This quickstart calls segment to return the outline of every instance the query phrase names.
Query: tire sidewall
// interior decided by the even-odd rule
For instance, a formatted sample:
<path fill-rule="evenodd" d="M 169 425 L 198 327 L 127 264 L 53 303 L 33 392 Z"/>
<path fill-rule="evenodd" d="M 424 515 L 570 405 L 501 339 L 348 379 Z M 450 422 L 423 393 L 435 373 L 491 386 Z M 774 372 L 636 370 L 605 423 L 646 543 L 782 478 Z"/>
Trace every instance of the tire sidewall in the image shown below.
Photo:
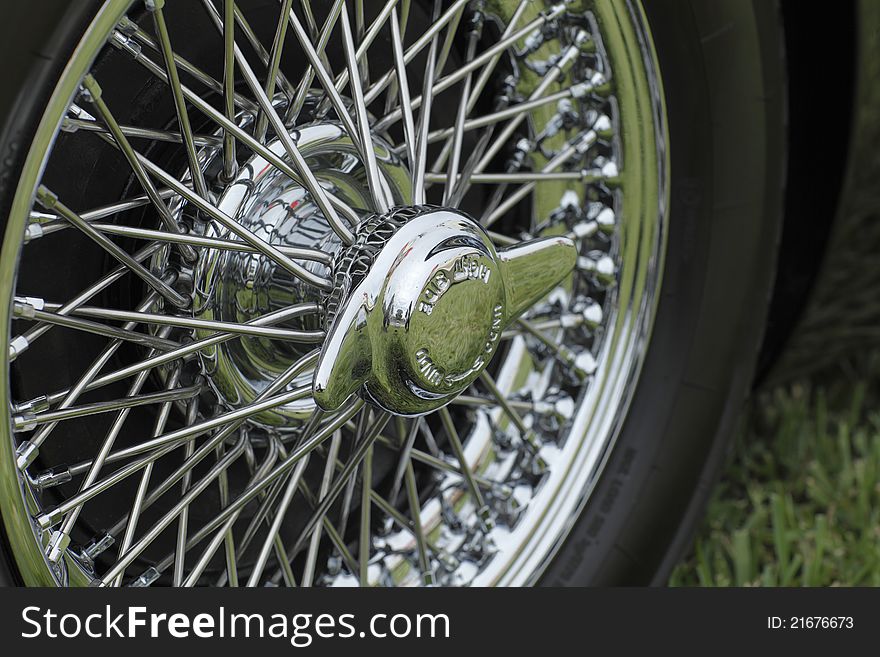
<path fill-rule="evenodd" d="M 659 2 L 644 2 L 663 81 L 670 137 L 671 183 L 669 230 L 663 284 L 647 354 L 629 410 L 611 454 L 582 511 L 541 581 L 543 586 L 663 583 L 689 537 L 717 474 L 750 383 L 760 344 L 772 285 L 782 214 L 785 100 L 779 15 L 774 3 L 707 0 Z"/>

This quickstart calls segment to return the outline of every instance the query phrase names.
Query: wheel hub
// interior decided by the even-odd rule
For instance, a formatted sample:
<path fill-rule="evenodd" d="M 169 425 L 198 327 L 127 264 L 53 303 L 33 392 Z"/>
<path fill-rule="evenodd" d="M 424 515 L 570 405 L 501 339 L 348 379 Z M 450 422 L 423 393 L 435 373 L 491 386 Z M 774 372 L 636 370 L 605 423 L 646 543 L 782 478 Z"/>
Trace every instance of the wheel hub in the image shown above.
<path fill-rule="evenodd" d="M 218 208 L 261 239 L 280 248 L 296 249 L 310 247 L 332 255 L 340 250 L 341 244 L 307 191 L 257 154 L 242 166 L 220 196 Z M 323 294 L 262 254 L 213 249 L 201 256 L 194 270 L 194 317 L 243 323 L 303 301 L 321 303 Z M 256 337 L 242 337 L 199 352 L 203 370 L 221 402 L 232 409 L 250 403 L 288 367 L 315 346 Z M 315 123 L 294 132 L 293 137 L 319 179 L 336 197 L 362 215 L 368 214 L 369 197 L 365 172 L 351 140 L 336 123 Z M 395 203 L 408 202 L 408 171 L 379 137 L 374 140 L 375 156 Z M 259 414 L 251 421 L 275 427 L 296 426 L 311 414 L 315 403 L 304 399 Z M 295 319 L 279 326 L 302 330 L 318 329 L 316 316 Z M 234 239 L 229 230 L 215 222 L 202 224 L 205 236 Z M 327 277 L 329 264 L 304 260 L 303 266 L 314 274 Z M 286 157 L 282 144 L 277 139 L 266 146 L 281 158 Z M 291 389 L 307 382 L 311 372 L 305 372 L 290 384 Z M 211 331 L 196 332 L 196 339 L 207 338 Z"/>
<path fill-rule="evenodd" d="M 406 206 L 365 220 L 358 228 L 356 242 L 337 256 L 334 272 L 335 288 L 328 303 L 328 336 L 314 376 L 313 398 L 325 410 L 337 410 L 350 395 L 360 390 L 378 406 L 397 415 L 410 416 L 426 414 L 450 402 L 481 374 L 497 349 L 503 329 L 521 313 L 552 289 L 574 266 L 578 252 L 572 240 L 560 237 L 533 240 L 508 249 L 497 250 L 481 225 L 459 210 L 426 206 Z"/>

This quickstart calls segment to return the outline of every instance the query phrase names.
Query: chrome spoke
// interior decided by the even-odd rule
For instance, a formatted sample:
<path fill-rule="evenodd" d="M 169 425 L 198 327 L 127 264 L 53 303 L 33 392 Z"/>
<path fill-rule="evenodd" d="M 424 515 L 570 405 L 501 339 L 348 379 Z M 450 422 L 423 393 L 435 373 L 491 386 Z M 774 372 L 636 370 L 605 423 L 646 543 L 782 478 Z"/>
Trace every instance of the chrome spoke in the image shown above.
<path fill-rule="evenodd" d="M 424 180 L 427 164 L 427 138 L 430 127 L 431 107 L 431 95 L 428 93 L 426 102 L 422 104 L 417 127 L 414 160 L 412 167 L 412 197 L 414 205 L 421 205 L 425 203 L 425 184 Z M 438 39 L 436 33 L 431 41 L 429 48 L 427 70 L 424 80 L 425 93 L 433 86 L 433 82 L 436 72 Z M 435 8 L 440 5 L 435 4 Z"/>
<path fill-rule="evenodd" d="M 123 538 L 119 548 L 120 555 L 127 551 L 133 542 L 140 515 L 144 508 L 144 503 L 152 475 L 153 465 L 152 461 L 143 471 L 127 521 Z M 171 409 L 171 403 L 164 403 L 158 413 L 154 425 L 152 435 L 157 436 L 163 434 Z M 181 367 L 175 367 L 170 374 L 167 387 L 172 390 L 177 384 Z M 114 587 L 122 585 L 122 578 L 120 574 L 113 582 Z"/>
<path fill-rule="evenodd" d="M 116 416 L 100 447 L 96 457 L 93 461 L 81 485 L 80 490 L 88 488 L 98 477 L 105 461 L 129 416 L 130 407 L 123 407 Z M 47 560 L 56 564 L 64 555 L 64 551 L 69 543 L 72 529 L 78 518 L 83 507 L 82 503 L 71 506 L 65 513 L 59 529 L 53 532 L 46 549 Z M 132 382 L 128 391 L 128 397 L 138 395 L 146 381 L 149 372 L 145 371 Z"/>
<path fill-rule="evenodd" d="M 413 98 L 412 103 L 413 109 L 420 107 L 424 100 L 450 88 L 473 71 L 481 67 L 491 65 L 494 57 L 501 54 L 511 46 L 534 31 L 563 13 L 565 9 L 564 4 L 559 4 L 513 33 L 502 39 L 473 59 L 465 64 L 455 72 L 439 79 L 429 87 L 429 93 Z M 427 43 L 426 38 L 429 33 L 433 36 L 439 29 L 436 22 L 429 31 L 407 51 L 405 59 L 408 63 Z M 393 122 L 401 119 L 401 111 L 397 109 L 377 123 L 377 128 L 385 129 Z M 447 21 L 453 17 L 449 14 L 455 6 L 454 4 L 444 15 Z M 368 101 L 372 101 L 369 92 L 367 96 Z"/>
<path fill-rule="evenodd" d="M 280 13 L 272 45 L 265 87 L 265 95 L 270 99 L 274 97 L 281 58 L 288 21 L 287 16 L 291 10 L 292 0 L 282 0 Z M 265 136 L 268 125 L 268 120 L 264 112 L 260 112 L 254 132 L 256 138 L 261 141 L 265 141 Z M 233 38 L 232 56 L 234 57 L 234 40 Z M 224 37 L 226 27 L 224 22 Z"/>
<path fill-rule="evenodd" d="M 582 83 L 575 87 L 545 95 L 532 98 L 482 116 L 464 121 L 463 128 L 465 132 L 487 127 L 501 122 L 507 119 L 514 118 L 528 113 L 536 109 L 571 98 L 578 98 L 595 90 L 601 83 L 601 79 L 597 82 Z M 443 139 L 451 138 L 455 131 L 454 127 L 442 130 L 438 130 L 429 134 L 429 143 L 434 143 Z"/>
<path fill-rule="evenodd" d="M 404 139 L 408 162 L 411 168 L 415 165 L 416 159 L 415 151 L 416 137 L 416 131 L 412 112 L 406 68 L 406 64 L 404 60 L 403 43 L 396 8 L 392 8 L 391 23 L 392 42 L 399 97 L 404 123 Z"/>
<path fill-rule="evenodd" d="M 89 222 L 94 222 L 128 210 L 135 209 L 150 204 L 152 200 L 146 195 L 140 195 L 128 199 L 112 203 L 79 213 L 82 219 Z M 70 226 L 65 219 L 58 214 L 32 211 L 30 217 L 32 221 L 39 223 L 42 227 L 42 233 L 46 235 Z M 167 199 L 175 194 L 172 190 L 164 188 L 158 190 L 160 198 Z"/>
<path fill-rule="evenodd" d="M 161 130 L 125 125 L 119 125 L 120 130 L 125 137 L 132 138 L 138 138 L 171 143 L 180 143 L 184 136 L 179 132 Z M 67 132 L 73 132 L 81 130 L 111 134 L 109 130 L 95 121 L 65 117 L 61 127 Z M 220 139 L 211 135 L 197 134 L 192 134 L 191 138 L 194 146 L 207 147 L 215 146 L 220 143 Z"/>
<path fill-rule="evenodd" d="M 85 303 L 131 271 L 128 267 L 123 265 L 116 268 L 87 288 L 70 301 L 65 303 L 56 313 L 56 315 L 68 315 L 79 306 Z M 14 339 L 10 345 L 9 352 L 10 362 L 26 350 L 43 335 L 51 329 L 54 324 L 39 323 Z M 154 254 L 160 246 L 154 243 L 146 246 L 131 256 L 137 262 L 142 262 Z"/>
<path fill-rule="evenodd" d="M 248 417 L 262 410 L 266 410 L 279 405 L 304 398 L 308 395 L 308 389 L 298 389 L 290 392 L 269 397 L 263 400 L 190 426 L 158 436 L 127 450 L 126 455 L 154 452 L 151 456 L 121 469 L 94 485 L 84 489 L 53 509 L 38 516 L 37 523 L 44 527 L 51 527 L 69 510 L 107 490 L 123 479 L 146 466 L 165 454 L 161 448 L 175 448 L 196 437 L 214 429 Z M 94 461 L 89 469 L 96 467 Z M 138 377 L 137 381 L 145 377 Z M 181 478 L 185 471 L 180 473 Z"/>
<path fill-rule="evenodd" d="M 570 181 L 590 183 L 603 182 L 611 184 L 616 184 L 616 177 L 588 170 L 574 171 L 550 171 L 497 173 L 479 173 L 457 177 L 458 182 L 466 177 L 467 182 L 478 184 L 501 184 L 536 183 L 558 181 Z M 425 181 L 431 183 L 448 181 L 448 174 L 437 172 L 428 172 L 425 176 Z"/>
<path fill-rule="evenodd" d="M 483 530 L 487 531 L 490 525 L 489 510 L 484 501 L 482 493 L 465 455 L 464 450 L 453 420 L 447 408 L 441 408 L 438 412 L 448 439 L 452 448 L 460 470 L 476 508 L 476 513 Z"/>
<path fill-rule="evenodd" d="M 186 555 L 189 512 L 190 505 L 188 504 L 182 508 L 178 518 L 178 530 L 174 556 L 172 584 L 177 587 L 182 586 L 185 569 L 185 559 Z M 181 482 L 181 494 L 185 496 L 189 492 L 192 481 L 192 472 L 190 469 L 184 476 Z M 184 458 L 191 457 L 194 447 L 193 442 L 189 442 L 184 446 Z M 223 469 L 218 476 L 218 479 L 224 475 L 227 470 Z M 222 462 L 221 458 L 218 463 Z"/>
<path fill-rule="evenodd" d="M 126 36 L 129 32 L 138 42 L 146 45 L 156 52 L 161 53 L 159 46 L 151 36 L 134 22 L 124 18 L 119 24 L 119 30 L 114 33 L 111 43 L 117 47 L 125 50 L 134 57 L 135 61 L 142 62 L 147 59 L 140 49 L 131 43 L 130 37 Z M 177 67 L 190 75 L 218 94 L 225 98 L 227 94 L 226 81 L 222 83 L 213 78 L 187 60 L 174 53 L 174 61 Z M 233 92 L 231 96 L 234 106 L 251 113 L 255 113 L 258 109 L 255 103 L 241 95 Z"/>
<path fill-rule="evenodd" d="M 396 503 L 405 474 L 405 470 L 410 462 L 411 454 L 417 437 L 419 433 L 422 419 L 420 418 L 412 420 L 400 455 L 395 473 L 392 482 L 393 482 L 389 499 L 392 503 Z"/>
<path fill-rule="evenodd" d="M 119 399 L 67 407 L 63 409 L 38 413 L 26 419 L 28 424 L 36 426 L 84 417 L 91 415 L 110 412 L 139 406 L 191 399 L 201 391 L 201 385 L 175 389 L 171 391 L 130 395 Z"/>
<path fill-rule="evenodd" d="M 234 0 L 224 0 L 223 33 L 224 44 L 223 71 L 223 92 L 225 118 L 232 124 L 236 122 L 235 101 L 235 61 L 234 57 L 235 37 L 235 20 L 234 13 L 235 5 Z M 225 129 L 223 145 L 223 174 L 226 180 L 232 180 L 237 172 L 238 166 L 236 156 L 236 147 L 235 136 L 229 129 Z"/>
<path fill-rule="evenodd" d="M 342 97 L 335 87 L 333 79 L 330 73 L 325 67 L 318 52 L 312 44 L 309 36 L 293 10 L 288 11 L 289 21 L 295 36 L 307 58 L 314 74 L 327 94 L 327 99 L 333 107 L 339 120 L 343 123 L 346 131 L 356 146 L 363 158 L 371 142 L 362 141 L 360 132 L 359 132 Z M 347 18 L 347 14 L 343 3 L 340 14 L 344 25 Z"/>
<path fill-rule="evenodd" d="M 97 231 L 62 202 L 49 190 L 42 185 L 37 191 L 37 199 L 43 207 L 51 211 L 56 211 L 109 254 L 122 264 L 173 305 L 179 308 L 186 308 L 190 302 L 165 282 L 158 278 L 126 252 L 102 234 Z"/>
<path fill-rule="evenodd" d="M 234 251 L 246 253 L 260 253 L 255 247 L 243 241 L 218 238 L 204 237 L 190 233 L 184 234 L 168 233 L 163 231 L 102 223 L 93 221 L 92 226 L 98 231 L 102 233 L 169 243 L 183 243 L 196 247 L 201 247 Z M 314 249 L 299 247 L 278 245 L 278 250 L 286 256 L 292 259 L 299 259 L 317 262 L 328 266 L 332 264 L 332 258 L 328 253 Z"/>
<path fill-rule="evenodd" d="M 303 342 L 320 342 L 324 336 L 323 331 L 298 331 L 212 320 L 208 320 L 146 312 L 139 312 L 84 306 L 71 311 L 73 315 L 107 320 L 130 321 L 147 324 L 161 325 L 262 337 Z M 59 304 L 46 303 L 46 307 L 54 312 L 62 306 Z M 180 347 L 176 342 L 169 345 L 162 345 L 167 349 Z M 53 313 L 39 313 L 39 315 L 47 315 Z"/>
<path fill-rule="evenodd" d="M 341 16 L 343 43 L 350 82 L 350 88 L 353 100 L 357 126 L 356 130 L 357 138 L 361 146 L 361 154 L 364 159 L 364 164 L 367 174 L 368 184 L 376 211 L 383 213 L 390 209 L 391 202 L 386 193 L 383 179 L 376 160 L 376 155 L 372 145 L 372 137 L 368 113 L 364 98 L 355 50 L 354 39 L 347 11 L 343 10 Z"/>
<path fill-rule="evenodd" d="M 112 135 L 112 139 L 123 154 L 128 162 L 140 184 L 158 212 L 166 229 L 172 232 L 182 232 L 178 222 L 171 214 L 166 204 L 159 195 L 158 191 L 146 173 L 140 161 L 136 152 L 122 131 L 102 97 L 102 90 L 93 76 L 87 75 L 83 81 L 83 87 L 88 93 L 89 100 L 93 104 Z M 196 258 L 195 251 L 189 247 L 182 245 L 181 250 L 187 259 L 191 260 Z"/>
<path fill-rule="evenodd" d="M 570 160 L 576 155 L 584 150 L 597 140 L 596 130 L 589 130 L 563 149 L 548 162 L 545 166 L 541 168 L 540 173 L 551 173 Z M 529 195 L 537 183 L 533 181 L 522 184 L 495 207 L 489 207 L 482 219 L 482 224 L 487 227 L 502 217 L 518 203 Z"/>
<path fill-rule="evenodd" d="M 372 537 L 371 528 L 371 506 L 373 454 L 373 449 L 371 445 L 366 452 L 361 470 L 362 474 L 362 488 L 359 545 L 359 557 L 358 568 L 360 586 L 369 586 L 369 562 Z"/>
<path fill-rule="evenodd" d="M 252 150 L 295 181 L 304 185 L 315 184 L 313 180 L 308 182 L 294 168 L 231 120 L 208 103 L 186 86 L 182 84 L 181 89 L 187 101 Z M 217 216 L 216 211 L 205 199 L 192 193 L 190 189 L 180 183 L 172 176 L 151 163 L 139 153 L 138 158 L 154 175 L 167 182 L 174 192 L 194 204 L 203 212 L 223 224 L 223 219 Z M 145 56 L 139 55 L 137 60 L 158 78 L 167 81 L 167 76 L 162 67 Z M 337 212 L 341 212 L 351 221 L 357 221 L 357 217 L 348 207 L 333 196 L 323 191 L 323 196 L 327 198 Z M 255 85 L 260 88 L 252 71 L 248 79 L 251 89 Z M 279 260 L 270 253 L 266 255 L 274 259 L 284 266 L 288 264 L 283 257 Z M 333 229 L 340 231 L 348 231 L 347 227 L 340 225 Z M 298 168 L 304 163 L 294 158 L 294 165 Z M 265 94 L 260 90 L 254 94 L 265 98 Z M 239 234 L 246 241 L 253 244 L 253 241 Z M 268 113 L 271 120 L 273 113 Z"/>
<path fill-rule="evenodd" d="M 356 59 L 359 63 L 365 59 L 368 50 L 380 32 L 388 18 L 392 10 L 396 7 L 400 0 L 387 0 L 360 42 L 356 52 Z M 336 89 L 341 92 L 349 81 L 350 77 L 350 73 L 348 69 L 344 69 L 337 77 L 335 84 Z"/>
<path fill-rule="evenodd" d="M 351 231 L 342 221 L 330 201 L 328 196 L 303 157 L 286 128 L 282 119 L 260 85 L 256 75 L 247 62 L 240 48 L 235 44 L 234 51 L 235 59 L 246 83 L 256 97 L 257 101 L 294 165 L 304 184 L 320 208 L 331 227 L 345 243 L 351 243 L 353 239 Z M 213 6 L 206 0 L 206 5 L 212 18 L 219 22 L 218 26 L 222 31 L 222 22 Z M 279 75 L 279 83 L 284 79 Z"/>
<path fill-rule="evenodd" d="M 577 55 L 578 49 L 572 45 L 560 58 L 558 62 L 546 73 L 527 101 L 535 101 L 544 96 L 548 90 L 564 72 L 566 66 L 570 65 Z M 497 141 L 485 152 L 475 168 L 476 173 L 482 172 L 492 160 L 500 149 L 499 144 L 504 144 L 515 132 L 528 115 L 525 113 L 516 113 L 499 133 Z"/>
<path fill-rule="evenodd" d="M 218 477 L 220 472 L 228 466 L 241 455 L 244 447 L 244 441 L 240 439 L 237 444 L 194 485 L 189 490 L 175 505 L 136 542 L 124 553 L 119 558 L 102 579 L 105 583 L 124 573 L 126 567 L 138 557 L 188 506 L 202 491 Z"/>
<path fill-rule="evenodd" d="M 244 491 L 215 517 L 200 529 L 190 540 L 194 544 L 201 540 L 211 532 L 224 525 L 224 523 L 275 481 L 282 477 L 329 437 L 332 433 L 359 409 L 363 402 L 357 401 L 336 416 L 332 422 L 293 452 L 273 469 L 252 481 Z M 106 577 L 118 574 L 127 564 L 120 559 Z M 173 520 L 177 513 L 174 508 L 163 521 L 167 524 Z M 128 563 L 137 556 L 129 554 L 125 558 Z M 229 453 L 223 459 L 228 459 Z"/>
<path fill-rule="evenodd" d="M 326 516 L 326 509 L 312 528 L 301 583 L 302 587 L 311 587 L 314 580 L 317 557 L 321 539 L 322 523 Z M 319 491 L 319 499 L 323 500 L 328 494 L 336 460 L 341 441 L 341 432 L 337 430 L 332 436 L 324 465 L 324 471 Z"/>
<path fill-rule="evenodd" d="M 89 321 L 68 315 L 62 315 L 57 312 L 62 306 L 55 304 L 46 304 L 46 307 L 54 306 L 51 313 L 39 310 L 25 310 L 20 314 L 14 310 L 14 316 L 20 319 L 28 319 L 54 325 L 104 336 L 155 348 L 164 351 L 168 351 L 180 347 L 179 343 L 148 334 L 138 332 L 131 330 Z M 25 308 L 33 308 L 28 304 L 24 304 Z"/>
<path fill-rule="evenodd" d="M 232 334 L 220 334 L 189 343 L 165 353 L 149 357 L 139 362 L 132 364 L 96 378 L 83 389 L 86 391 L 93 390 L 127 378 L 145 370 L 172 362 L 178 359 L 232 339 L 238 336 Z M 250 321 L 248 324 L 259 326 L 270 325 L 317 311 L 317 304 L 301 304 L 276 311 Z M 68 394 L 68 390 L 63 390 L 47 395 L 48 402 L 52 403 Z"/>
<path fill-rule="evenodd" d="M 429 563 L 427 552 L 427 541 L 421 523 L 421 517 L 422 513 L 418 496 L 418 490 L 412 463 L 408 461 L 405 468 L 405 478 L 407 495 L 411 517 L 413 521 L 413 532 L 416 542 L 419 568 L 421 572 L 421 576 L 424 584 L 429 585 L 434 583 L 433 577 Z"/>
<path fill-rule="evenodd" d="M 183 586 L 195 586 L 225 537 L 231 534 L 233 527 L 239 516 L 241 510 L 239 509 L 228 517 L 224 522 L 220 530 L 215 533 L 201 554 L 186 580 L 184 581 Z M 249 480 L 249 485 L 268 473 L 275 461 L 278 452 L 277 443 L 273 441 L 262 464 L 253 473 Z M 204 537 L 208 535 L 210 531 L 202 530 L 189 539 L 189 547 L 193 547 Z M 234 579 L 230 579 L 229 570 L 227 565 L 227 578 L 231 586 L 237 586 L 237 571 L 234 575 Z M 221 506 L 226 507 L 227 502 Z M 308 461 L 304 458 L 303 462 Z"/>
<path fill-rule="evenodd" d="M 233 1 L 235 19 L 239 28 L 258 55 L 262 64 L 268 68 L 270 64 L 271 56 L 255 33 L 239 8 Z M 292 86 L 285 76 L 279 70 L 276 82 L 288 98 L 292 97 L 294 91 Z M 213 4 L 208 7 L 210 0 L 202 0 L 208 9 L 213 17 L 217 15 Z"/>
<path fill-rule="evenodd" d="M 326 495 L 322 496 L 317 507 L 310 517 L 293 547 L 294 552 L 302 547 L 316 525 L 325 515 L 344 487 L 350 474 L 358 468 L 365 457 L 367 452 L 378 438 L 380 433 L 390 418 L 390 414 L 381 411 L 366 432 L 361 442 L 356 448 L 343 469 L 330 487 Z"/>
<path fill-rule="evenodd" d="M 297 118 L 307 97 L 316 72 L 312 66 L 308 66 L 300 82 L 297 87 L 296 94 L 285 115 L 285 124 L 290 124 Z M 313 49 L 322 59 L 334 28 L 346 0 L 335 0 L 330 10 Z"/>
<path fill-rule="evenodd" d="M 444 204 L 449 204 L 454 197 L 455 188 L 459 183 L 460 163 L 465 121 L 467 115 L 471 92 L 472 74 L 468 73 L 465 77 L 463 82 L 453 131 L 446 184 L 444 188 L 443 200 Z M 482 19 L 481 14 L 479 18 L 473 18 L 472 21 L 479 22 L 470 29 L 466 58 L 468 60 L 473 59 L 482 28 Z M 428 143 L 428 134 L 423 137 Z"/>
<path fill-rule="evenodd" d="M 299 487 L 303 474 L 308 462 L 308 456 L 297 465 L 288 481 L 283 495 L 276 509 L 275 516 L 269 529 L 268 534 L 261 547 L 247 583 L 249 587 L 257 586 L 267 562 L 270 552 L 274 546 L 286 514 L 294 495 Z"/>
<path fill-rule="evenodd" d="M 404 62 L 409 63 L 426 47 L 433 42 L 439 34 L 458 14 L 468 0 L 455 0 L 442 14 L 433 21 L 429 29 L 411 46 L 404 52 Z M 375 100 L 382 91 L 391 83 L 395 76 L 394 71 L 388 71 L 365 92 L 365 99 L 368 104 Z M 433 88 L 433 84 L 427 88 Z"/>
<path fill-rule="evenodd" d="M 208 190 L 199 161 L 185 100 L 182 93 L 180 80 L 169 35 L 162 8 L 165 0 L 153 1 L 148 7 L 152 12 L 155 27 L 164 60 L 170 88 L 176 111 L 178 123 L 186 150 L 190 173 L 197 193 L 203 197 L 208 197 Z"/>
<path fill-rule="evenodd" d="M 242 240 L 286 269 L 299 278 L 322 289 L 329 289 L 330 285 L 328 281 L 310 272 L 283 254 L 279 249 L 243 227 L 207 200 L 195 193 L 177 179 L 141 154 L 137 154 L 137 158 L 141 163 L 152 175 L 161 180 L 177 194 L 193 204 L 199 210 L 231 231 Z"/>
<path fill-rule="evenodd" d="M 122 345 L 122 341 L 115 337 L 102 350 L 74 385 L 62 395 L 55 399 L 47 397 L 43 400 L 47 408 L 56 402 L 60 402 L 56 410 L 66 409 L 74 404 L 83 392 L 85 392 L 98 374 Z M 20 444 L 17 450 L 17 466 L 21 469 L 32 463 L 38 454 L 39 448 L 57 426 L 57 422 L 50 422 L 40 428 L 27 440 Z M 149 307 L 156 301 L 156 294 L 149 294 L 140 305 L 141 309 Z M 127 330 L 132 330 L 136 324 L 130 323 L 122 327 Z"/>

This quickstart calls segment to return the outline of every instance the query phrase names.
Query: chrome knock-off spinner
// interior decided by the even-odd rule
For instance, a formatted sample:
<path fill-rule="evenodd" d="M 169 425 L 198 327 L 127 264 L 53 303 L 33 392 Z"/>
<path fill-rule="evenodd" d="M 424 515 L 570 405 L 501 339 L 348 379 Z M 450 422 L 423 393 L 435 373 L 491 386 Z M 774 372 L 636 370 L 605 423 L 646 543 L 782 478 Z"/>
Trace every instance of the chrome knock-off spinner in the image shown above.
<path fill-rule="evenodd" d="M 481 374 L 497 349 L 502 330 L 546 294 L 576 265 L 577 248 L 569 238 L 553 237 L 532 240 L 507 249 L 497 250 L 481 225 L 459 210 L 427 206 L 395 208 L 385 215 L 375 215 L 359 225 L 356 242 L 338 255 L 334 267 L 334 289 L 328 301 L 328 334 L 315 374 L 313 390 L 314 401 L 325 410 L 336 410 L 358 390 L 379 407 L 397 415 L 414 416 L 431 412 L 449 403 Z"/>

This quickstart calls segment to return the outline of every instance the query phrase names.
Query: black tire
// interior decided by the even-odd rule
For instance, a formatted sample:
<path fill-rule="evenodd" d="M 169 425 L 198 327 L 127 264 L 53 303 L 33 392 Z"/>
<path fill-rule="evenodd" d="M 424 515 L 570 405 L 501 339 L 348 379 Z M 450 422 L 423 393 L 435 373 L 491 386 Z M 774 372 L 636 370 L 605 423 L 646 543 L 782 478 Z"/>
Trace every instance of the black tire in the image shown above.
<path fill-rule="evenodd" d="M 663 78 L 669 127 L 672 177 L 670 227 L 662 291 L 646 361 L 622 431 L 588 503 L 544 577 L 544 585 L 626 585 L 663 584 L 689 541 L 730 442 L 731 434 L 751 383 L 772 287 L 781 224 L 785 153 L 785 88 L 780 17 L 775 3 L 707 0 L 644 3 Z"/>
<path fill-rule="evenodd" d="M 671 139 L 671 217 L 662 294 L 646 360 L 625 424 L 593 493 L 541 582 L 548 585 L 662 584 L 690 535 L 729 442 L 731 431 L 751 382 L 772 283 L 780 228 L 785 154 L 785 101 L 780 18 L 774 4 L 759 0 L 690 0 L 659 2 L 644 3 L 661 68 Z M 24 157 L 48 95 L 99 2 L 39 1 L 7 7 L 0 36 L 0 57 L 8 63 L 0 93 L 0 213 L 4 224 Z M 14 562 L 6 547 L 0 547 L 0 584 L 17 584 Z M 36 44 L 29 40 L 32 34 L 52 34 Z"/>

